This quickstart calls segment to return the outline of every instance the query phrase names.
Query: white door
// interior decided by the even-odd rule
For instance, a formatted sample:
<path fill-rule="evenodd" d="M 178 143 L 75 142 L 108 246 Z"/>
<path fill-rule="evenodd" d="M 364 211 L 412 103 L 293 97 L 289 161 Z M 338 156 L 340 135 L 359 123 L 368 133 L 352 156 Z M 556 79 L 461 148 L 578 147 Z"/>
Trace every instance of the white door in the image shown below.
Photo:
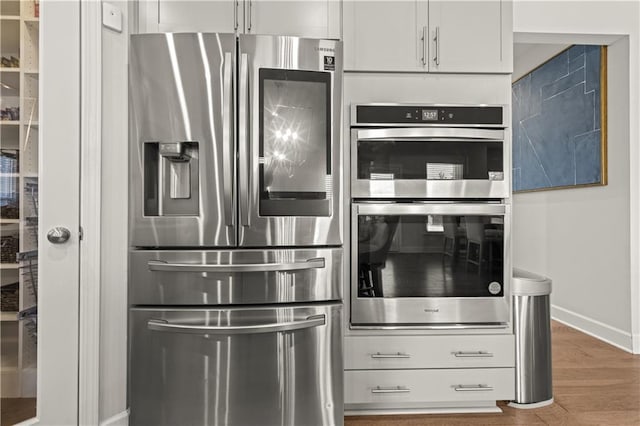
<path fill-rule="evenodd" d="M 21 63 L 37 76 L 39 90 L 32 91 L 31 96 L 39 99 L 39 107 L 28 116 L 23 110 L 23 126 L 29 127 L 31 140 L 25 139 L 23 144 L 37 144 L 38 169 L 28 171 L 38 179 L 38 222 L 37 361 L 36 365 L 37 389 L 36 417 L 28 422 L 49 425 L 69 425 L 78 423 L 78 362 L 80 215 L 80 0 L 59 2 L 40 1 L 39 19 L 26 17 L 25 28 L 30 32 L 23 39 L 23 45 L 34 43 L 38 53 L 28 65 L 26 46 Z M 27 226 L 26 218 L 21 218 L 21 226 Z"/>

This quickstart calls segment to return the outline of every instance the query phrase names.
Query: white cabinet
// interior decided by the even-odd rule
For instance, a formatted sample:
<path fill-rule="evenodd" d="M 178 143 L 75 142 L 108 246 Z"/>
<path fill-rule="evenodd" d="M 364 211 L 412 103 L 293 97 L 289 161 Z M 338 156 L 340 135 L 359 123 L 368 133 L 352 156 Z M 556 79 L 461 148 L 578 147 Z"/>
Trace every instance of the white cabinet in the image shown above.
<path fill-rule="evenodd" d="M 345 71 L 388 71 L 468 73 L 510 73 L 512 69 L 512 0 L 488 0 L 466 1 L 432 0 L 364 1 L 344 0 L 343 25 L 345 60 Z"/>
<path fill-rule="evenodd" d="M 343 4 L 343 25 L 345 70 L 380 71 L 425 71 L 423 43 L 421 39 L 424 27 L 426 29 L 427 2 L 422 0 L 370 1 L 363 1 L 345 0 Z"/>
<path fill-rule="evenodd" d="M 441 369 L 407 370 L 357 370 L 345 372 L 345 404 L 363 404 L 374 406 L 378 409 L 389 409 L 406 407 L 410 404 L 424 405 L 429 404 L 440 404 L 444 406 L 454 403 L 466 403 L 475 404 L 479 401 L 509 400 L 515 398 L 515 368 L 488 368 L 486 369 Z"/>
<path fill-rule="evenodd" d="M 283 35 L 317 38 L 325 38 L 340 39 L 340 15 L 341 11 L 340 2 L 335 0 L 270 1 L 254 0 L 245 0 L 245 33 L 256 34 Z"/>
<path fill-rule="evenodd" d="M 140 2 L 139 7 L 140 24 L 138 32 L 190 32 L 195 31 L 208 32 L 285 35 L 315 38 L 340 38 L 341 3 L 334 0 L 301 0 L 295 1 L 243 0 L 158 0 L 154 2 Z"/>
<path fill-rule="evenodd" d="M 347 411 L 365 414 L 372 411 L 393 413 L 401 410 L 430 407 L 440 408 L 454 406 L 469 408 L 474 406 L 494 404 L 496 400 L 509 400 L 515 397 L 515 339 L 513 334 L 479 335 L 385 335 L 382 331 L 380 335 L 356 336 L 345 336 L 344 344 L 345 378 L 345 407 Z"/>
<path fill-rule="evenodd" d="M 232 33 L 237 30 L 242 32 L 242 1 L 231 0 L 204 1 L 200 0 L 159 0 L 157 4 L 157 32 L 189 32 L 194 31 L 209 32 Z"/>

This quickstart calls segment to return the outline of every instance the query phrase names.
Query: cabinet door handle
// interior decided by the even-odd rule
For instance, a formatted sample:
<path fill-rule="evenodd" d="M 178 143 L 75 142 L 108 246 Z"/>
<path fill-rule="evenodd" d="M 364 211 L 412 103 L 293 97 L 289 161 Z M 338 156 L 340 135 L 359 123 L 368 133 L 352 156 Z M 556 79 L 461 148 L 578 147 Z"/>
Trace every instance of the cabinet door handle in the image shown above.
<path fill-rule="evenodd" d="M 487 391 L 492 391 L 495 389 L 491 386 L 480 384 L 476 384 L 478 385 L 455 385 L 453 389 L 457 392 L 466 392 Z"/>
<path fill-rule="evenodd" d="M 378 393 L 409 393 L 411 389 L 404 387 L 397 386 L 395 387 L 385 387 L 375 386 L 377 387 L 371 389 L 371 393 L 377 394 Z"/>
<path fill-rule="evenodd" d="M 435 43 L 435 52 L 433 60 L 438 67 L 440 62 L 439 53 L 439 48 L 440 40 L 439 31 L 439 27 L 435 27 L 435 35 L 433 40 Z"/>
<path fill-rule="evenodd" d="M 412 357 L 408 354 L 405 354 L 400 352 L 394 353 L 382 353 L 378 352 L 374 354 L 369 355 L 374 359 L 396 359 L 401 358 L 406 359 Z"/>
<path fill-rule="evenodd" d="M 427 38 L 428 38 L 427 31 L 427 26 L 423 26 L 422 34 L 422 38 L 421 38 L 423 46 L 422 53 L 422 62 L 425 67 L 427 64 L 427 59 L 428 55 L 427 50 L 428 43 Z"/>
<path fill-rule="evenodd" d="M 239 26 L 238 17 L 238 12 L 239 0 L 235 0 L 234 3 L 234 30 L 237 31 Z"/>
<path fill-rule="evenodd" d="M 483 351 L 457 351 L 452 353 L 455 357 L 466 358 L 489 358 L 494 356 L 494 354 L 492 353 L 487 352 Z"/>
<path fill-rule="evenodd" d="M 248 25 L 248 31 L 250 32 L 252 28 L 252 0 L 249 0 L 248 4 L 249 8 Z"/>

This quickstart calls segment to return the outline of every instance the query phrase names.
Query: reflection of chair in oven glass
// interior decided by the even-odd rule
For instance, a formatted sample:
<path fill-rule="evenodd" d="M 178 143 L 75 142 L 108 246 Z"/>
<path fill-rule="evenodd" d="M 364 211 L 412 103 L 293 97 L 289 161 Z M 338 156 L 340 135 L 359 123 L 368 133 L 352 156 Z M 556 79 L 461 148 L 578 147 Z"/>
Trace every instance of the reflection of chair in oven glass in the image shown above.
<path fill-rule="evenodd" d="M 461 244 L 464 244 L 466 240 L 466 234 L 465 229 L 460 227 L 459 218 L 454 216 L 443 216 L 443 253 L 445 256 L 449 256 L 453 259 L 457 258 L 460 252 Z"/>
<path fill-rule="evenodd" d="M 483 268 L 485 260 L 488 254 L 488 267 L 491 268 L 494 262 L 494 246 L 500 246 L 503 238 L 500 231 L 493 229 L 486 229 L 490 222 L 490 218 L 485 216 L 465 216 L 465 223 L 467 243 L 466 260 L 466 266 L 468 270 L 469 264 L 477 265 L 479 275 Z"/>
<path fill-rule="evenodd" d="M 358 259 L 359 264 L 358 289 L 358 297 L 383 297 L 382 274 L 382 269 L 384 269 L 388 253 L 397 227 L 398 221 L 398 217 L 375 217 L 371 220 L 365 221 L 361 221 L 359 226 Z"/>

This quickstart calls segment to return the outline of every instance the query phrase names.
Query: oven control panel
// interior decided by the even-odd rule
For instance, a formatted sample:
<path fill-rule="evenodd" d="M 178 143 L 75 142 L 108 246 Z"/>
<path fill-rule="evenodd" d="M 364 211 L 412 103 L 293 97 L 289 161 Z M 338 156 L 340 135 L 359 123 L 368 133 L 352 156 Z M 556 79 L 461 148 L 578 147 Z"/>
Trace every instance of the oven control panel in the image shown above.
<path fill-rule="evenodd" d="M 474 106 L 400 105 L 361 104 L 355 105 L 352 109 L 352 125 L 356 126 L 381 125 L 427 125 L 431 124 L 454 125 L 487 126 L 502 126 L 504 122 L 504 106 L 488 106 L 484 105 Z"/>

